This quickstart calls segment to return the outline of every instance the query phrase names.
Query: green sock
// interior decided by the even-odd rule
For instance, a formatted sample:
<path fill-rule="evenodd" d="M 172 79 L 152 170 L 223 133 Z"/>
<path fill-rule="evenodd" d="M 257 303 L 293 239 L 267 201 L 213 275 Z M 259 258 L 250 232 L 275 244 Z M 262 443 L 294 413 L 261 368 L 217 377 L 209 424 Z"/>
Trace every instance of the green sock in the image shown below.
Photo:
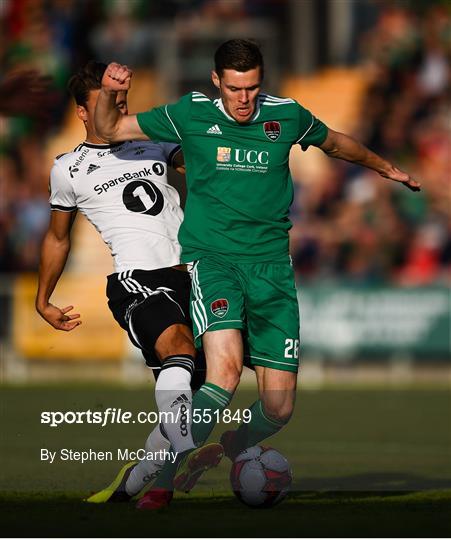
<path fill-rule="evenodd" d="M 230 402 L 233 394 L 212 383 L 206 383 L 194 394 L 192 402 L 192 411 L 193 419 L 191 427 L 192 436 L 197 447 L 203 445 L 211 433 L 216 423 L 217 419 L 225 408 Z M 177 457 L 175 463 L 166 462 L 152 487 L 168 489 L 172 489 L 172 482 L 180 460 L 192 450 L 188 450 Z M 203 415 L 203 410 L 210 418 L 209 422 Z M 203 421 L 193 421 L 199 418 Z"/>
<path fill-rule="evenodd" d="M 221 413 L 230 402 L 232 398 L 233 394 L 214 384 L 207 382 L 197 391 L 193 398 L 192 404 L 193 420 L 201 414 L 202 421 L 198 422 L 192 422 L 191 428 L 193 440 L 197 446 L 203 445 L 211 433 Z M 210 417 L 210 421 L 206 421 L 202 415 L 204 410 Z"/>
<path fill-rule="evenodd" d="M 262 401 L 258 399 L 250 408 L 252 415 L 249 423 L 242 423 L 236 431 L 236 436 L 234 444 L 234 450 L 238 453 L 247 448 L 255 445 L 278 432 L 285 424 L 269 418 L 264 413 Z"/>
<path fill-rule="evenodd" d="M 155 488 L 161 488 L 169 490 L 173 490 L 173 479 L 178 466 L 178 460 L 175 460 L 175 463 L 166 460 L 159 474 L 152 485 L 152 489 Z M 170 451 L 172 451 L 172 447 L 171 445 Z"/>

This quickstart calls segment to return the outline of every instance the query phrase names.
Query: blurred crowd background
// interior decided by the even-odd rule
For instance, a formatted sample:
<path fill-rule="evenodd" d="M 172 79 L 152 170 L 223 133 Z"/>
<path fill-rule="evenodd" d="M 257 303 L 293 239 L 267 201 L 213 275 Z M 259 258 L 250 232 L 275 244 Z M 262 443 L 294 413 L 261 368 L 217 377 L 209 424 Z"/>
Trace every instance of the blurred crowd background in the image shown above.
<path fill-rule="evenodd" d="M 114 59 L 138 69 L 159 70 L 158 58 L 165 49 L 164 28 L 173 32 L 184 45 L 177 65 L 190 62 L 200 72 L 192 81 L 182 75 L 161 95 L 175 98 L 202 78 L 205 91 L 214 94 L 208 81 L 214 47 L 229 35 L 217 29 L 251 34 L 254 22 L 269 25 L 271 64 L 278 78 L 271 78 L 271 90 L 281 94 L 286 77 L 309 77 L 334 64 L 358 70 L 365 79 L 365 91 L 359 96 L 357 120 L 350 133 L 423 182 L 422 194 L 413 194 L 358 167 L 334 160 L 332 166 L 322 167 L 314 182 L 301 173 L 294 174 L 296 194 L 292 210 L 292 254 L 300 281 L 335 280 L 361 284 L 392 283 L 410 286 L 449 282 L 451 254 L 450 205 L 450 60 L 451 44 L 450 5 L 447 1 L 416 1 L 330 0 L 311 3 L 307 0 L 1 0 L 0 17 L 3 39 L 0 48 L 1 76 L 20 68 L 34 68 L 52 77 L 54 98 L 51 117 L 42 122 L 23 117 L 1 119 L 0 269 L 3 274 L 37 270 L 40 241 L 48 223 L 48 167 L 43 157 L 49 138 L 57 136 L 64 123 L 69 100 L 65 87 L 71 73 L 91 58 L 107 62 Z M 347 19 L 346 36 L 339 42 L 339 51 L 327 43 L 328 29 L 339 23 L 331 18 L 338 4 L 342 5 L 338 15 Z M 295 34 L 307 27 L 303 19 L 309 12 L 313 18 L 308 35 L 301 42 Z M 210 39 L 196 40 L 200 29 L 211 29 Z M 311 55 L 304 63 L 299 55 L 307 48 Z M 336 94 L 334 108 L 340 108 L 341 96 Z M 303 49 L 297 52 L 295 42 Z M 321 118 L 321 110 L 313 110 Z"/>
<path fill-rule="evenodd" d="M 15 70 L 35 69 L 51 78 L 49 111 L 32 118 L 26 115 L 1 115 L 5 105 L 0 91 L 0 377 L 5 424 L 4 449 L 7 490 L 19 492 L 18 479 L 29 489 L 65 488 L 31 458 L 32 443 L 49 445 L 48 433 L 38 431 L 37 411 L 45 405 L 48 410 L 102 409 L 123 398 L 146 408 L 149 392 L 117 392 L 116 384 L 153 384 L 141 355 L 114 320 L 106 304 L 105 275 L 112 271 L 111 257 L 95 229 L 80 215 L 73 228 L 71 257 L 50 301 L 60 307 L 72 305 L 84 323 L 73 332 L 58 332 L 37 315 L 34 305 L 40 245 L 49 220 L 48 187 L 49 172 L 56 154 L 73 150 L 83 140 L 84 130 L 65 88 L 70 75 L 90 60 L 124 62 L 135 70 L 129 98 L 130 113 L 174 100 L 193 89 L 217 96 L 209 78 L 215 47 L 231 37 L 253 37 L 261 44 L 266 64 L 264 91 L 297 99 L 333 129 L 352 135 L 421 181 L 423 191 L 415 193 L 370 171 L 326 156 L 317 148 L 294 148 L 289 161 L 295 189 L 292 209 L 291 252 L 299 286 L 301 325 L 301 424 L 296 424 L 297 413 L 277 444 L 304 476 L 301 489 L 309 490 L 317 478 L 327 478 L 326 489 L 396 490 L 449 487 L 450 396 L 451 380 L 450 331 L 451 237 L 451 113 L 450 100 L 451 2 L 447 0 L 0 0 L 0 86 Z M 89 468 L 82 474 L 61 472 L 72 493 L 78 480 L 93 486 Z M 86 440 L 104 450 L 108 440 L 102 429 L 98 441 L 91 430 Z M 255 375 L 245 370 L 238 394 L 255 382 Z M 174 175 L 171 179 L 185 197 L 183 182 Z M 56 387 L 35 387 L 44 381 Z M 32 437 L 23 437 L 28 425 Z M 332 392 L 316 393 L 323 386 Z M 64 383 L 78 381 L 74 389 Z M 113 392 L 103 385 L 112 381 Z M 308 385 L 316 391 L 303 394 Z"/>

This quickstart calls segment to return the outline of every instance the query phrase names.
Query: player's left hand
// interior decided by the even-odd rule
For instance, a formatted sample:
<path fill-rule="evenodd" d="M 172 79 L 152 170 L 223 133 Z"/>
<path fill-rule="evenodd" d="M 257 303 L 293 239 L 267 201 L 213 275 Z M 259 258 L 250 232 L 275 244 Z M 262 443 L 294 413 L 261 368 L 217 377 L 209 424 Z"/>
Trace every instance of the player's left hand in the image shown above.
<path fill-rule="evenodd" d="M 402 171 L 396 167 L 392 167 L 389 173 L 384 174 L 380 174 L 384 177 L 394 181 L 399 182 L 403 184 L 412 191 L 416 192 L 421 190 L 421 184 L 413 179 L 409 174 Z"/>
<path fill-rule="evenodd" d="M 74 306 L 67 306 L 63 308 L 59 308 L 50 303 L 43 309 L 39 310 L 40 315 L 52 326 L 57 330 L 70 331 L 79 326 L 82 322 L 79 318 L 81 314 L 69 314 L 70 311 L 73 310 Z"/>

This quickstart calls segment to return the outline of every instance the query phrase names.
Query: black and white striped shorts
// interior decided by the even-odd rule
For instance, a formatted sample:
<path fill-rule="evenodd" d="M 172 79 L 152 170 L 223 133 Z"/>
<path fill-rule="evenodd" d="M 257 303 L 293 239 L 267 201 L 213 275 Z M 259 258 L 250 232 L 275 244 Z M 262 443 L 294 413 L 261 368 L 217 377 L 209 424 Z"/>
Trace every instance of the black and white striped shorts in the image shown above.
<path fill-rule="evenodd" d="M 140 270 L 130 270 L 109 275 L 107 279 L 107 289 L 108 305 L 119 325 L 127 332 L 132 343 L 141 349 L 148 365 L 152 367 L 159 367 L 159 362 L 153 358 L 155 342 L 165 329 L 174 324 L 184 324 L 192 328 L 189 311 L 190 291 L 191 283 L 189 273 L 185 271 L 172 268 L 164 268 L 150 271 Z"/>

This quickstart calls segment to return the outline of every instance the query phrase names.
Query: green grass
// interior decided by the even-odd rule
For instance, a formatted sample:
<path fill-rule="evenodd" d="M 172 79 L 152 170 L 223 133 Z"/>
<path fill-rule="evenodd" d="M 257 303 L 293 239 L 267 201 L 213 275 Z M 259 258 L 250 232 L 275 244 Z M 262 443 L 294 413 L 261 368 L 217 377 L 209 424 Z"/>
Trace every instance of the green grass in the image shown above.
<path fill-rule="evenodd" d="M 152 390 L 144 388 L 134 389 L 99 386 L 2 387 L 2 433 L 0 443 L 2 471 L 0 478 L 0 502 L 3 536 L 233 536 L 451 536 L 451 393 L 446 389 L 409 389 L 399 390 L 365 389 L 306 391 L 299 393 L 296 411 L 289 425 L 268 443 L 286 455 L 292 465 L 294 476 L 293 491 L 281 505 L 269 510 L 251 510 L 240 504 L 231 493 L 228 481 L 229 463 L 225 460 L 217 469 L 206 474 L 190 496 L 177 496 L 169 509 L 153 513 L 136 511 L 132 504 L 112 505 L 87 505 L 81 501 L 89 493 L 105 486 L 120 468 L 117 461 L 80 463 L 59 461 L 52 464 L 40 462 L 40 447 L 55 450 L 62 448 L 105 450 L 142 447 L 151 426 L 137 424 L 100 426 L 76 424 L 55 428 L 39 424 L 41 411 L 102 409 L 113 407 L 134 411 L 153 409 Z M 232 406 L 242 408 L 255 400 L 255 391 L 240 388 Z M 214 433 L 212 439 L 217 438 L 226 427 L 222 424 Z"/>
<path fill-rule="evenodd" d="M 12 496 L 0 500 L 2 512 L 2 532 L 4 536 L 111 537 L 190 537 L 284 537 L 394 537 L 398 536 L 425 537 L 449 536 L 451 532 L 449 521 L 451 502 L 451 492 L 431 492 L 418 494 L 378 494 L 336 493 L 322 494 L 308 493 L 291 496 L 279 506 L 268 510 L 255 510 L 247 508 L 231 497 L 175 499 L 169 509 L 152 512 L 141 512 L 126 504 L 112 506 L 82 504 L 78 498 L 66 496 Z"/>

